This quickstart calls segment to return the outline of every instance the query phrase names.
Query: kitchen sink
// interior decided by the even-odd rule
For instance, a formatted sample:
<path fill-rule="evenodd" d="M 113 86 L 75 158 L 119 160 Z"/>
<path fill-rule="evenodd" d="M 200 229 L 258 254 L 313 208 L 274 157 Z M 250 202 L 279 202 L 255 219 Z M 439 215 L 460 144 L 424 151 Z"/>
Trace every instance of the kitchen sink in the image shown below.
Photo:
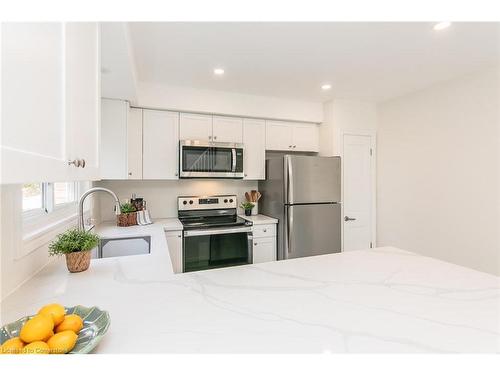
<path fill-rule="evenodd" d="M 151 236 L 135 236 L 133 237 L 124 237 L 102 238 L 100 239 L 98 247 L 92 250 L 92 258 L 105 258 L 149 254 L 151 249 Z"/>

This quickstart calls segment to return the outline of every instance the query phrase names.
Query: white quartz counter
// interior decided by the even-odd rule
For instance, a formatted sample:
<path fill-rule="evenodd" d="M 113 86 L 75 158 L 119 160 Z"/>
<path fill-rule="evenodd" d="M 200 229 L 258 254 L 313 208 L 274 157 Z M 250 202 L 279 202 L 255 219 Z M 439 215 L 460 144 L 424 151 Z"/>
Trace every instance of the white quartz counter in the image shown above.
<path fill-rule="evenodd" d="M 95 351 L 99 353 L 153 352 L 208 353 L 308 353 L 331 352 L 500 352 L 500 278 L 393 248 L 382 248 L 182 274 L 173 274 L 163 233 L 164 227 L 160 220 L 147 227 L 120 228 L 135 235 L 139 232 L 152 234 L 152 253 L 148 255 L 93 260 L 89 271 L 77 274 L 68 274 L 63 259 L 51 264 L 2 302 L 2 323 L 8 322 L 35 311 L 43 304 L 57 302 L 67 305 L 96 305 L 109 311 L 111 318 L 110 329 Z M 99 231 L 102 235 L 124 230 L 101 227 Z"/>
<path fill-rule="evenodd" d="M 259 214 L 257 215 L 252 216 L 238 215 L 242 218 L 246 220 L 251 221 L 253 225 L 278 224 L 278 220 L 274 218 L 265 215 Z"/>

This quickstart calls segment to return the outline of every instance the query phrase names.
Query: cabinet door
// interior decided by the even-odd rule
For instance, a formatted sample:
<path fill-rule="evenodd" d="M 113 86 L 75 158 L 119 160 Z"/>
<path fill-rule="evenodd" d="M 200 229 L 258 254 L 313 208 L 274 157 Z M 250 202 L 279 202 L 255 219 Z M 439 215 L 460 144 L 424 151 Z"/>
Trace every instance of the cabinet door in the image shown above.
<path fill-rule="evenodd" d="M 317 125 L 313 124 L 295 124 L 293 127 L 293 151 L 302 151 L 319 152 L 319 130 Z"/>
<path fill-rule="evenodd" d="M 184 113 L 180 113 L 180 125 L 179 132 L 181 140 L 191 140 L 212 141 L 212 115 L 207 115 Z"/>
<path fill-rule="evenodd" d="M 266 150 L 291 151 L 293 142 L 292 139 L 292 125 L 289 123 L 281 121 L 266 121 Z"/>
<path fill-rule="evenodd" d="M 1 183 L 16 183 L 46 181 L 67 181 L 71 170 L 67 163 L 68 135 L 65 128 L 64 87 L 64 38 L 65 28 L 62 23 L 1 23 L 1 57 L 2 93 L 1 97 L 2 119 L 2 136 L 1 140 L 2 156 Z"/>
<path fill-rule="evenodd" d="M 182 231 L 170 231 L 166 233 L 167 244 L 174 273 L 182 273 Z"/>
<path fill-rule="evenodd" d="M 129 106 L 128 102 L 122 100 L 106 99 L 102 99 L 101 104 L 101 150 L 100 154 L 101 174 L 101 179 L 127 179 L 128 175 L 127 170 L 127 115 L 129 110 Z"/>
<path fill-rule="evenodd" d="M 99 179 L 100 99 L 100 70 L 98 25 L 94 22 L 72 22 L 65 25 L 65 77 L 66 132 L 70 137 L 68 144 L 68 155 L 69 160 L 80 159 L 85 161 L 85 167 L 70 169 L 75 172 L 73 180 L 95 180 Z"/>
<path fill-rule="evenodd" d="M 260 263 L 274 261 L 276 260 L 276 237 L 267 237 L 265 238 L 260 238 L 254 239 L 253 246 L 253 263 Z"/>
<path fill-rule="evenodd" d="M 179 133 L 179 113 L 175 112 L 152 110 L 143 109 L 143 179 L 178 179 L 178 155 Z"/>
<path fill-rule="evenodd" d="M 143 150 L 142 148 L 143 144 L 142 136 L 143 132 L 142 127 L 142 120 L 143 110 L 139 108 L 130 108 L 128 112 L 127 127 L 127 173 L 128 179 L 139 180 L 143 178 L 142 172 L 142 164 L 143 160 L 142 156 Z"/>
<path fill-rule="evenodd" d="M 222 142 L 243 143 L 243 119 L 235 117 L 219 116 L 213 116 L 213 141 Z"/>
<path fill-rule="evenodd" d="M 264 120 L 244 119 L 243 122 L 243 132 L 244 154 L 244 179 L 253 180 L 265 179 L 265 160 L 266 138 L 266 125 Z"/>

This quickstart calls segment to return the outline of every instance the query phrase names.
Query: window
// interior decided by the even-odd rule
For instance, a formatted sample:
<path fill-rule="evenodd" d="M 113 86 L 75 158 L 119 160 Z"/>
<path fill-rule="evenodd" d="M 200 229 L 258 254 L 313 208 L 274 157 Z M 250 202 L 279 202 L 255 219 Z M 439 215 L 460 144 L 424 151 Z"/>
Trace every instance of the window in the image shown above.
<path fill-rule="evenodd" d="M 22 192 L 23 198 L 22 205 L 23 213 L 27 212 L 31 212 L 41 210 L 43 207 L 43 183 L 31 183 L 23 185 Z"/>
<path fill-rule="evenodd" d="M 78 183 L 74 182 L 56 182 L 54 183 L 34 183 L 24 184 L 22 190 L 22 200 L 23 214 L 25 218 L 46 213 L 50 213 L 63 207 L 74 204 L 76 203 L 78 195 Z"/>
<path fill-rule="evenodd" d="M 22 257 L 34 250 L 47 243 L 56 235 L 67 228 L 73 226 L 76 222 L 78 199 L 82 192 L 90 187 L 90 182 L 39 182 L 21 185 L 20 189 L 22 193 L 20 199 L 16 201 L 20 210 L 22 209 L 22 244 L 18 249 L 18 256 Z M 90 202 L 86 202 L 84 209 L 88 211 Z M 21 193 L 18 189 L 17 194 Z"/>

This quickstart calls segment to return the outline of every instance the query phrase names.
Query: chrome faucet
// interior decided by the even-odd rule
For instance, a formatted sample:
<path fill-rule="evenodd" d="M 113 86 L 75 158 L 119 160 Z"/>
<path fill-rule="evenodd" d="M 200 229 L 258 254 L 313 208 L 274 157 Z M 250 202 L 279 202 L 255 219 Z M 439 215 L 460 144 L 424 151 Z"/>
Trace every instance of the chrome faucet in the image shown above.
<path fill-rule="evenodd" d="M 87 196 L 93 193 L 98 191 L 102 191 L 112 195 L 115 201 L 115 205 L 114 210 L 115 214 L 117 215 L 121 214 L 120 202 L 116 194 L 112 191 L 108 189 L 100 187 L 95 187 L 90 189 L 83 193 L 79 200 L 78 207 L 78 229 L 85 231 L 84 218 L 84 202 Z"/>

